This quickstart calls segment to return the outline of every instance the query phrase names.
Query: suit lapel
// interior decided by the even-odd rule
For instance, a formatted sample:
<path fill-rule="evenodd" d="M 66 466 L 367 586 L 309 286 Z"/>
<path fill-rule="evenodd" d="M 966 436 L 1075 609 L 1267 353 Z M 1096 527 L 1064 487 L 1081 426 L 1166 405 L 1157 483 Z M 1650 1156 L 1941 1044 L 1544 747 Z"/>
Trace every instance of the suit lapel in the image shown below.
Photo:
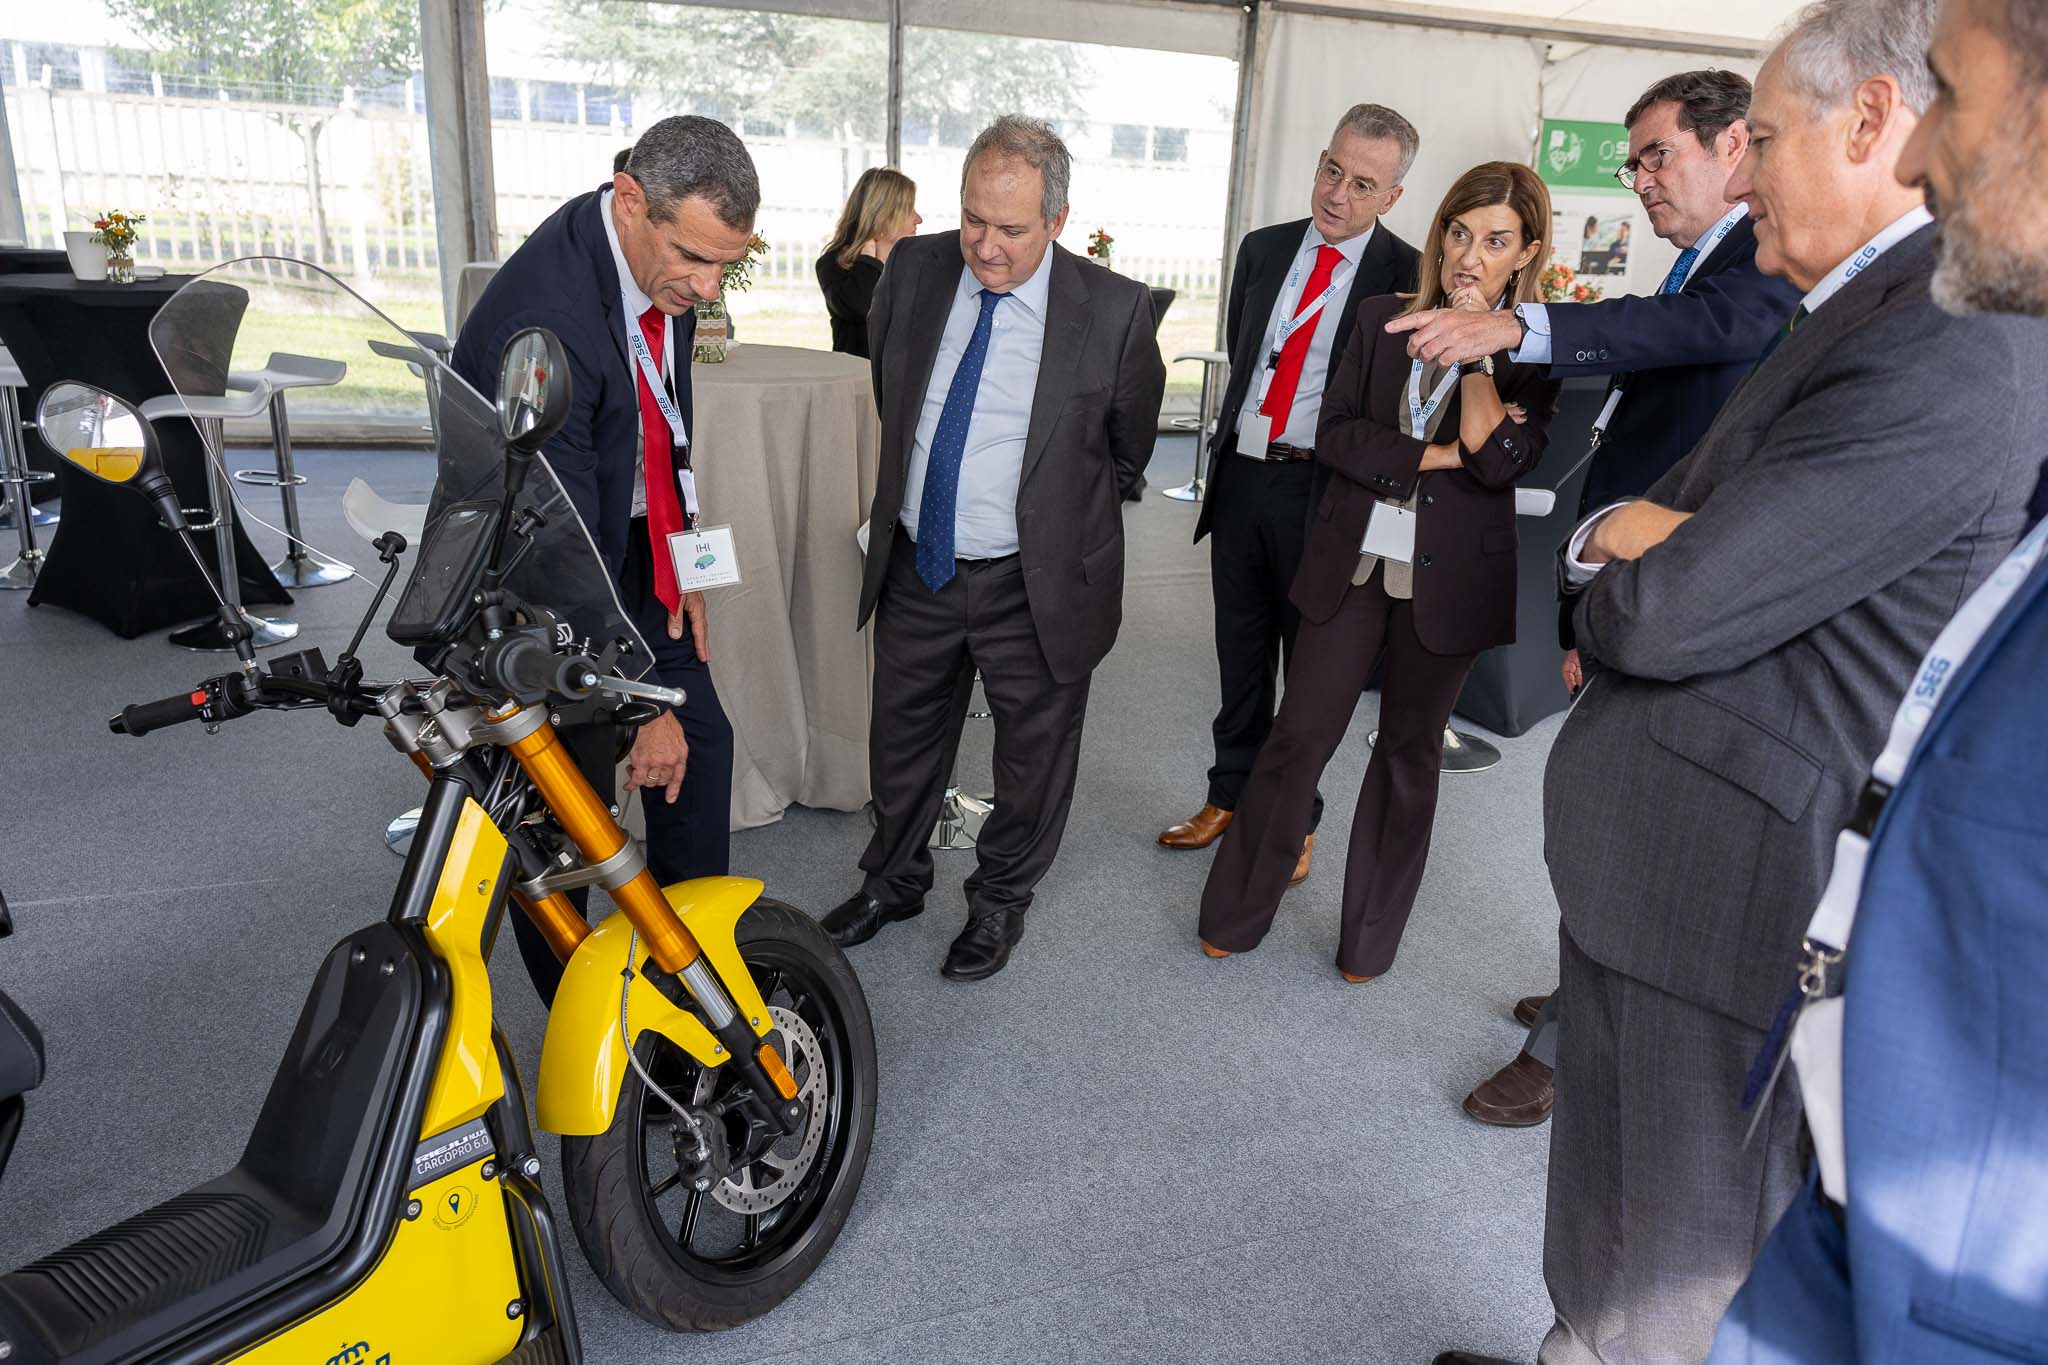
<path fill-rule="evenodd" d="M 896 387 L 895 417 L 897 428 L 890 436 L 900 468 L 907 477 L 914 434 L 964 265 L 957 232 L 941 235 L 927 261 L 922 262 L 908 325 L 910 339 L 903 384 Z"/>
<path fill-rule="evenodd" d="M 1028 480 L 1047 447 L 1054 424 L 1072 390 L 1073 378 L 1090 325 L 1089 292 L 1083 266 L 1069 253 L 1054 243 L 1049 249 L 1055 252 L 1049 284 L 1044 338 L 1019 482 Z"/>
<path fill-rule="evenodd" d="M 604 217 L 606 206 L 602 189 L 592 195 L 585 228 L 592 238 L 598 288 L 606 322 L 606 329 L 621 363 L 630 370 L 633 363 L 629 353 L 624 329 L 628 320 L 622 317 L 621 283 L 611 250 Z"/>

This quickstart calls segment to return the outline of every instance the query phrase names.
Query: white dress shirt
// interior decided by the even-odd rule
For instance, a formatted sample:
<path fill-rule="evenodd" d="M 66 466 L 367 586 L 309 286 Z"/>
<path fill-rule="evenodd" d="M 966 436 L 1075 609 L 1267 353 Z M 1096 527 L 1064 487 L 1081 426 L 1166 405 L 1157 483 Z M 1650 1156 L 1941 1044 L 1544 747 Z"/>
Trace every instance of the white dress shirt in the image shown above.
<path fill-rule="evenodd" d="M 956 493 L 954 547 L 957 558 L 986 560 L 1018 552 L 1016 501 L 1044 340 L 1053 252 L 1049 246 L 1037 271 L 996 305 L 965 444 Z M 963 264 L 915 431 L 899 522 L 915 541 L 931 445 L 954 376 L 980 316 L 982 284 Z"/>
<path fill-rule="evenodd" d="M 624 316 L 622 321 L 625 328 L 637 328 L 641 317 L 654 301 L 638 287 L 622 251 L 613 214 L 614 191 L 605 189 L 600 200 L 600 213 L 620 283 Z M 644 467 L 644 430 L 636 444 L 636 465 L 633 486 L 632 517 L 644 516 L 647 512 Z M 674 378 L 674 320 L 663 314 L 662 372 L 673 394 Z M 637 412 L 637 366 L 631 359 L 631 342 L 622 331 L 621 338 L 627 349 L 629 377 L 633 378 Z M 674 468 L 680 471 L 683 452 L 677 451 L 672 456 Z"/>
<path fill-rule="evenodd" d="M 1527 334 L 1522 345 L 1510 353 L 1510 359 L 1518 363 L 1536 365 L 1549 365 L 1552 359 L 1551 326 L 1547 305 L 1540 303 L 1525 303 L 1516 306 L 1515 313 L 1527 327 Z M 1747 202 L 1739 202 L 1694 243 L 1710 243 L 1716 248 L 1729 230 L 1749 212 Z M 1698 254 L 1689 265 L 1679 287 L 1681 292 L 1713 250 L 1709 247 Z"/>
<path fill-rule="evenodd" d="M 1802 306 L 1809 317 L 1887 250 L 1934 221 L 1931 212 L 1923 205 L 1916 206 L 1884 229 L 1825 276 L 1803 299 Z M 1642 499 L 1622 499 L 1601 508 L 1583 521 L 1568 541 L 1565 557 L 1566 579 L 1571 585 L 1580 586 L 1590 582 L 1604 565 L 1585 564 L 1581 556 L 1588 540 L 1601 520 L 1626 503 Z"/>
<path fill-rule="evenodd" d="M 1269 440 L 1305 448 L 1314 447 L 1322 398 L 1333 358 L 1334 342 L 1342 309 L 1364 251 L 1377 229 L 1377 225 L 1341 243 L 1330 243 L 1311 222 L 1290 265 L 1295 286 L 1284 289 L 1265 323 L 1260 349 L 1260 369 L 1254 373 L 1238 416 L 1238 425 L 1259 409 L 1265 358 L 1271 356 L 1282 319 L 1292 317 L 1300 304 L 1320 246 L 1333 246 L 1342 256 L 1330 279 L 1335 291 L 1316 318 L 1292 404 L 1284 425 L 1276 421 Z"/>

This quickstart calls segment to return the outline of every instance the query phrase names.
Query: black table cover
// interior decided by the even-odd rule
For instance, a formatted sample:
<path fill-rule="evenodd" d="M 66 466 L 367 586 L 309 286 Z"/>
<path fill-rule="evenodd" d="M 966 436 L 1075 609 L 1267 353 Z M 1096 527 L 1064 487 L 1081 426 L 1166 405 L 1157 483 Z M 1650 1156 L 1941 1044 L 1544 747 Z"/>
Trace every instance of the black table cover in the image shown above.
<path fill-rule="evenodd" d="M 214 602 L 190 557 L 144 499 L 131 490 L 106 485 L 70 467 L 30 431 L 26 441 L 32 465 L 59 472 L 63 515 L 29 602 L 74 609 L 129 637 L 213 615 Z M 32 422 L 36 404 L 49 385 L 69 379 L 93 384 L 137 404 L 174 391 L 151 345 L 149 327 L 156 314 L 190 277 L 176 276 L 130 284 L 79 281 L 66 272 L 0 269 L 0 339 L 24 375 L 23 416 Z M 203 449 L 196 428 L 184 420 L 156 424 L 167 468 L 186 508 L 208 507 Z M 284 604 L 292 601 L 237 524 L 236 553 L 245 605 Z M 199 541 L 210 566 L 216 562 L 212 535 L 200 532 Z"/>
<path fill-rule="evenodd" d="M 1457 703 L 1455 712 L 1503 736 L 1517 736 L 1570 703 L 1561 678 L 1562 650 L 1558 643 L 1558 611 L 1554 563 L 1556 551 L 1574 527 L 1586 469 L 1579 463 L 1588 450 L 1591 427 L 1603 404 L 1608 381 L 1604 376 L 1566 379 L 1543 460 L 1520 484 L 1527 489 L 1557 488 L 1556 506 L 1547 518 L 1519 518 L 1517 643 L 1485 652 L 1478 658 Z M 1573 471 L 1561 488 L 1556 482 L 1569 471 Z"/>

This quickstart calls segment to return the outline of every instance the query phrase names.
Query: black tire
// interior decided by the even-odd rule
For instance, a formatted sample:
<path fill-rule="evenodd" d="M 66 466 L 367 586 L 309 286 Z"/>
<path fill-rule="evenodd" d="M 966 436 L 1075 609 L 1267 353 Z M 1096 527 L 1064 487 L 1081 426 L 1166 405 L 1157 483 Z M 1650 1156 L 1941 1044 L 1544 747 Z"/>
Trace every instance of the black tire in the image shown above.
<path fill-rule="evenodd" d="M 877 1082 L 874 1031 L 862 987 L 842 951 L 809 915 L 765 897 L 740 917 L 736 936 L 740 950 L 771 1008 L 792 1012 L 807 1026 L 820 1049 L 826 1081 L 814 1105 L 826 1115 L 814 1156 L 790 1191 L 763 1214 L 746 1215 L 721 1204 L 717 1196 L 740 1197 L 729 1180 L 708 1195 L 691 1191 L 674 1178 L 673 1113 L 634 1071 L 626 1075 L 613 1123 L 603 1135 L 560 1139 L 568 1217 L 596 1275 L 621 1303 L 653 1324 L 677 1331 L 714 1331 L 736 1326 L 770 1311 L 806 1280 L 829 1252 L 855 1201 L 872 1148 Z M 730 1066 L 708 1073 L 670 1040 L 648 1031 L 635 1046 L 641 1061 L 660 1086 L 688 1105 L 699 1086 L 731 1085 Z M 812 1071 L 781 1027 L 772 1033 L 801 1085 L 808 1086 Z M 724 1247 L 701 1226 L 706 1214 L 739 1221 L 734 1246 Z M 750 1181 L 770 1168 L 758 1164 L 742 1172 Z"/>

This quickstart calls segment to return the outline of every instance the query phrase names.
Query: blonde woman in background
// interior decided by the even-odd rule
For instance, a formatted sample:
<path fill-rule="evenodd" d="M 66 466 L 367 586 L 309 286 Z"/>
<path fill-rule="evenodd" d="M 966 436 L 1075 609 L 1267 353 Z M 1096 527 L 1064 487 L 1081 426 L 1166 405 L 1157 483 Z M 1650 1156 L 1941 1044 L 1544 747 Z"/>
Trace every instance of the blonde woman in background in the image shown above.
<path fill-rule="evenodd" d="M 915 209 L 915 183 L 895 168 L 877 167 L 864 171 L 854 186 L 816 270 L 831 322 L 833 351 L 868 358 L 867 315 L 884 265 L 895 244 L 915 231 L 922 219 Z"/>

